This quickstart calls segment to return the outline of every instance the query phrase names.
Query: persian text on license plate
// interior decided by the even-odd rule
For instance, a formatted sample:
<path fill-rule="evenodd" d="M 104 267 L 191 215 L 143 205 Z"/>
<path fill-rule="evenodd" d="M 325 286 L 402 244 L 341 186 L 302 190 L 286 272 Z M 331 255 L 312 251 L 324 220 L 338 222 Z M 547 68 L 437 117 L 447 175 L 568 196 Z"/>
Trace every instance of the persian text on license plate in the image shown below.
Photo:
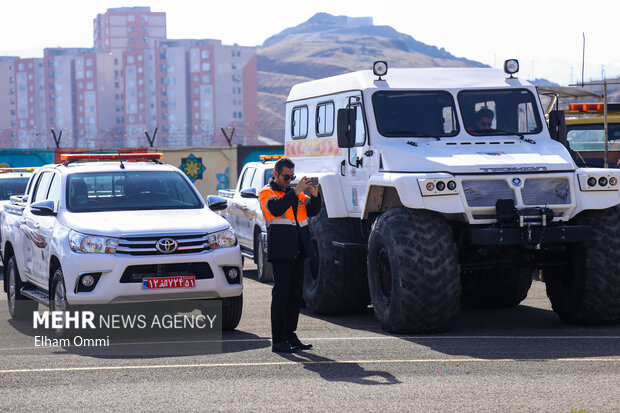
<path fill-rule="evenodd" d="M 168 277 L 146 278 L 143 279 L 143 288 L 146 289 L 171 288 L 190 288 L 195 287 L 195 276 L 177 276 L 173 277 Z"/>

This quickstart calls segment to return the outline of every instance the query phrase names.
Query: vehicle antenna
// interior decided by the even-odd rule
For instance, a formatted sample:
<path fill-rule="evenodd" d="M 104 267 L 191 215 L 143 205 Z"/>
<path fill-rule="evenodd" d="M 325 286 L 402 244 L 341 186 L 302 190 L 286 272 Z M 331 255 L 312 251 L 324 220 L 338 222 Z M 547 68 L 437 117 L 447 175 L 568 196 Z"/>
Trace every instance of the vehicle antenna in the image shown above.
<path fill-rule="evenodd" d="M 121 150 L 117 150 L 119 156 L 120 166 L 121 169 L 125 169 L 120 151 Z"/>

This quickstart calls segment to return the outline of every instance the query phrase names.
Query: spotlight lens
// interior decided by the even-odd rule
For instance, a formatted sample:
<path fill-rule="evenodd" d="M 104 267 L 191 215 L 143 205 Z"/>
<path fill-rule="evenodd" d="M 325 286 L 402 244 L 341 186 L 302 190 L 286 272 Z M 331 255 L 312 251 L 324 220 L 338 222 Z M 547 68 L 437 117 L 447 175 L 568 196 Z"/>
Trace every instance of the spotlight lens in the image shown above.
<path fill-rule="evenodd" d="M 504 69 L 507 74 L 513 74 L 518 72 L 519 68 L 519 64 L 517 59 L 508 59 L 510 60 L 506 60 L 504 65 Z"/>
<path fill-rule="evenodd" d="M 618 182 L 617 178 L 615 177 L 611 177 L 609 180 L 609 184 L 612 186 L 616 186 Z"/>
<path fill-rule="evenodd" d="M 435 187 L 434 183 L 432 182 L 428 182 L 426 185 L 426 189 L 429 191 L 433 191 Z"/>
<path fill-rule="evenodd" d="M 598 181 L 599 185 L 602 186 L 607 186 L 608 181 L 606 177 L 600 177 Z"/>
<path fill-rule="evenodd" d="M 387 73 L 388 67 L 387 62 L 383 61 L 375 61 L 373 65 L 373 73 L 377 76 L 385 76 Z"/>
<path fill-rule="evenodd" d="M 91 275 L 87 275 L 83 276 L 81 281 L 84 286 L 89 287 L 93 285 L 95 280 L 94 281 L 94 277 Z"/>
<path fill-rule="evenodd" d="M 456 189 L 456 182 L 454 181 L 449 181 L 447 184 L 447 188 L 452 191 Z"/>
<path fill-rule="evenodd" d="M 438 191 L 443 191 L 445 188 L 445 183 L 443 181 L 439 181 L 438 183 L 437 181 L 436 187 Z"/>
<path fill-rule="evenodd" d="M 592 187 L 596 185 L 597 181 L 596 178 L 592 177 L 591 177 L 589 178 L 588 178 L 587 182 L 588 186 Z"/>

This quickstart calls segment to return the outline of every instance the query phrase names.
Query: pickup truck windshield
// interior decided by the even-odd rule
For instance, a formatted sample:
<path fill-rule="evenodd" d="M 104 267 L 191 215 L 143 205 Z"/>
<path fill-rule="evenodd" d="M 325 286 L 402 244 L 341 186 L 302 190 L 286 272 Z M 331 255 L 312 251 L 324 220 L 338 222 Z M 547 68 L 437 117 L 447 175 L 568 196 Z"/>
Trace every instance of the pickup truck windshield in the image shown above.
<path fill-rule="evenodd" d="M 0 179 L 0 200 L 8 200 L 13 195 L 20 195 L 25 193 L 25 189 L 29 179 L 29 177 L 18 177 L 16 178 L 12 178 Z"/>
<path fill-rule="evenodd" d="M 458 101 L 467 132 L 474 136 L 506 134 L 522 135 L 540 133 L 542 129 L 542 124 L 534 95 L 527 89 L 497 89 L 495 90 L 481 90 L 461 91 L 458 95 Z"/>
<path fill-rule="evenodd" d="M 458 135 L 459 129 L 454 102 L 452 95 L 445 91 L 384 91 L 374 93 L 372 97 L 373 106 L 378 130 L 381 135 L 388 137 L 449 137 Z"/>
<path fill-rule="evenodd" d="M 196 209 L 203 208 L 203 205 L 191 186 L 179 173 L 163 171 L 151 172 L 128 172 L 120 171 L 116 172 L 88 173 L 69 175 L 67 183 L 67 209 L 72 212 L 112 211 L 121 210 L 183 209 Z"/>

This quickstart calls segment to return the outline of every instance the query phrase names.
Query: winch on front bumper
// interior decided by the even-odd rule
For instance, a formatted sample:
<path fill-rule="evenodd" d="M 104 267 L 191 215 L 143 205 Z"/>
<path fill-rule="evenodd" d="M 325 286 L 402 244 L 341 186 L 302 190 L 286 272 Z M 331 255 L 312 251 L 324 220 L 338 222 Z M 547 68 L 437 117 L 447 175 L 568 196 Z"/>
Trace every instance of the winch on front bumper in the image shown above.
<path fill-rule="evenodd" d="M 591 227 L 584 225 L 567 225 L 562 222 L 553 222 L 553 210 L 543 207 L 532 207 L 520 209 L 515 208 L 513 199 L 499 199 L 496 203 L 496 222 L 493 226 L 481 228 L 472 227 L 470 231 L 470 241 L 472 245 L 533 245 L 559 243 L 576 243 L 588 240 L 591 235 Z"/>

